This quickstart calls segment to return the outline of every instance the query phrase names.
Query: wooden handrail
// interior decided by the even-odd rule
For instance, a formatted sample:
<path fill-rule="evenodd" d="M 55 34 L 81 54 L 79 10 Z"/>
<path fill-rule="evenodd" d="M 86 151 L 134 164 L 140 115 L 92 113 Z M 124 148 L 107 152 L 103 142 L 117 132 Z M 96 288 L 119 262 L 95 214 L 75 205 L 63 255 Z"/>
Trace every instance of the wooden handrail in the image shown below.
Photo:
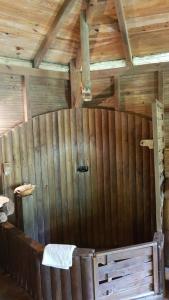
<path fill-rule="evenodd" d="M 60 300 L 79 299 L 85 299 L 94 300 L 93 268 L 92 261 L 95 251 L 91 249 L 76 248 L 73 254 L 73 267 L 69 270 L 62 270 L 55 268 L 51 268 L 41 265 L 44 246 L 25 235 L 25 234 L 10 223 L 5 223 L 0 225 L 0 264 L 4 270 L 16 279 L 17 283 L 29 293 L 33 299 L 42 300 L 49 300 L 56 299 Z"/>

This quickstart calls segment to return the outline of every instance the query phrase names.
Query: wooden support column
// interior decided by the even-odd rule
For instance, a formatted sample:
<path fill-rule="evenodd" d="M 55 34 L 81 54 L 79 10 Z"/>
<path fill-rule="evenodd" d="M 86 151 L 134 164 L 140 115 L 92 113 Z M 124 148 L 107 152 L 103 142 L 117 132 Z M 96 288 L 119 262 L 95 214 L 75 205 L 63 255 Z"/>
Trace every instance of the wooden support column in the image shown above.
<path fill-rule="evenodd" d="M 79 68 L 77 68 L 75 59 L 70 62 L 70 76 L 71 94 L 71 107 L 73 108 L 82 107 L 83 103 L 81 89 L 81 72 Z"/>
<path fill-rule="evenodd" d="M 91 86 L 90 67 L 90 59 L 89 40 L 89 30 L 88 25 L 86 19 L 86 15 L 85 11 L 82 11 L 80 17 L 80 27 L 81 45 L 81 50 L 82 68 L 82 93 L 83 101 L 91 101 L 92 99 L 91 90 Z"/>
<path fill-rule="evenodd" d="M 163 228 L 163 213 L 164 193 L 163 189 L 164 181 L 164 129 L 163 131 L 164 123 L 164 107 L 162 103 L 158 101 L 154 101 L 152 105 L 152 109 L 153 129 L 154 151 L 154 162 L 155 178 L 155 182 L 156 204 L 156 226 L 157 232 L 162 232 Z"/>
<path fill-rule="evenodd" d="M 31 119 L 32 115 L 31 114 L 31 106 L 29 92 L 29 75 L 24 75 L 23 78 L 23 91 L 24 107 L 24 121 L 27 122 Z"/>
<path fill-rule="evenodd" d="M 162 71 L 158 71 L 158 100 L 163 103 L 164 101 L 164 72 Z"/>

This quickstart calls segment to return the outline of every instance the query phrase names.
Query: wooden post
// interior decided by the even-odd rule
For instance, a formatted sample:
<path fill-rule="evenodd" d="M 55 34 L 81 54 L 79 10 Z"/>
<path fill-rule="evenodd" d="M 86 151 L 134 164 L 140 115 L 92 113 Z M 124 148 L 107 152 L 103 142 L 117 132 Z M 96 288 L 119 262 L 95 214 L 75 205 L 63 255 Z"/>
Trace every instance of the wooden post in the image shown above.
<path fill-rule="evenodd" d="M 163 203 L 164 199 L 163 186 L 163 180 L 160 179 L 164 178 L 164 174 L 163 176 L 164 170 L 164 164 L 163 160 L 164 152 L 164 138 L 163 123 L 164 109 L 163 104 L 158 101 L 154 101 L 152 105 L 153 130 L 154 150 L 154 159 L 155 177 L 155 181 L 156 203 L 156 222 L 157 230 L 158 232 L 162 232 L 163 222 Z"/>
<path fill-rule="evenodd" d="M 24 106 L 24 121 L 27 122 L 31 119 L 31 106 L 30 102 L 29 89 L 29 75 L 24 75 L 23 78 L 23 90 Z"/>
<path fill-rule="evenodd" d="M 82 11 L 80 17 L 80 28 L 81 44 L 81 48 L 82 66 L 82 92 L 83 100 L 86 101 L 90 101 L 92 100 L 91 91 L 91 87 L 90 68 L 90 59 L 89 40 L 89 30 L 88 25 L 86 19 L 86 12 L 84 11 Z"/>
<path fill-rule="evenodd" d="M 155 233 L 154 237 L 154 241 L 157 242 L 158 256 L 158 266 L 159 288 L 159 294 L 163 294 L 164 290 L 164 236 L 163 234 L 158 232 L 159 233 Z"/>
<path fill-rule="evenodd" d="M 158 71 L 158 100 L 163 103 L 164 101 L 164 72 L 162 71 Z"/>
<path fill-rule="evenodd" d="M 70 76 L 71 94 L 71 108 L 83 107 L 82 106 L 83 102 L 82 98 L 81 89 L 81 71 L 76 67 L 76 63 L 75 60 L 72 60 L 70 63 Z"/>

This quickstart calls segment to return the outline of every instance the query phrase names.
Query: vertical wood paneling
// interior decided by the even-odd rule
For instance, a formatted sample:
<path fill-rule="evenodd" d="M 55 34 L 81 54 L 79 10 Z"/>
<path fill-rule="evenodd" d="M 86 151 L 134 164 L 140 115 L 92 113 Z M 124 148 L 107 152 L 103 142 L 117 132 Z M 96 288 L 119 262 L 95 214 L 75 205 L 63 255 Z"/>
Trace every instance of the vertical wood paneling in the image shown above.
<path fill-rule="evenodd" d="M 110 241 L 110 236 L 112 235 L 111 228 L 111 222 L 112 224 L 111 217 L 111 197 L 110 190 L 111 192 L 110 177 L 110 170 L 109 143 L 109 129 L 108 124 L 109 126 L 108 119 L 108 112 L 107 110 L 103 110 L 102 113 L 102 136 L 103 156 L 104 160 L 103 165 L 103 172 L 104 192 L 103 196 L 104 195 L 103 199 L 105 199 L 104 204 L 105 202 L 105 241 L 104 243 L 106 247 L 110 247 L 111 242 Z"/>
<path fill-rule="evenodd" d="M 78 157 L 77 148 L 77 135 L 76 116 L 76 110 L 70 110 L 70 118 L 71 138 L 71 142 L 72 162 L 72 173 L 73 179 L 72 177 L 73 183 L 73 194 L 74 214 L 74 220 L 73 225 L 74 223 L 74 229 L 72 225 L 72 227 L 73 233 L 74 231 L 74 240 L 75 244 L 79 244 L 80 243 L 80 239 L 79 238 L 81 234 L 80 231 L 80 213 L 79 215 L 80 208 L 80 204 L 78 190 L 78 177 L 76 172 L 77 166 Z"/>
<path fill-rule="evenodd" d="M 110 110 L 92 109 L 85 108 L 55 112 L 33 118 L 33 120 L 14 129 L 11 133 L 7 134 L 0 139 L 0 143 L 3 163 L 12 163 L 10 177 L 3 174 L 4 190 L 8 196 L 14 186 L 27 182 L 36 184 L 36 189 L 32 196 L 23 199 L 24 223 L 30 235 L 43 243 L 53 242 L 73 243 L 79 246 L 101 248 L 117 247 L 150 240 L 155 229 L 154 222 L 155 214 L 153 151 L 140 146 L 141 139 L 152 138 L 152 125 L 149 119 L 123 112 L 115 112 Z M 83 173 L 76 170 L 80 166 L 88 166 L 88 172 Z M 22 218 L 18 223 L 21 227 Z M 52 278 L 55 282 L 55 273 Z"/>
<path fill-rule="evenodd" d="M 24 183 L 29 183 L 28 163 L 28 154 L 29 148 L 27 144 L 26 134 L 27 123 L 25 123 L 21 126 L 20 127 L 19 133 L 20 151 L 20 161 L 21 165 L 22 181 Z M 32 228 L 33 218 L 32 211 L 29 206 L 29 202 L 31 201 L 31 197 L 27 197 L 22 201 L 23 211 L 24 228 L 24 232 L 28 235 L 31 236 L 32 234 Z"/>
<path fill-rule="evenodd" d="M 96 147 L 97 167 L 97 182 L 98 202 L 98 228 L 99 232 L 98 241 L 100 245 L 103 245 L 105 240 L 105 234 L 104 236 L 105 226 L 105 210 L 103 198 L 104 198 L 104 190 L 103 171 L 103 145 L 102 141 L 103 137 L 102 124 L 102 110 L 99 110 L 95 117 L 96 119 Z"/>
<path fill-rule="evenodd" d="M 68 242 L 69 242 L 69 227 L 68 208 L 67 189 L 67 185 L 66 166 L 66 152 L 65 147 L 66 149 L 65 140 L 65 136 L 64 131 L 65 133 L 64 118 L 64 111 L 60 111 L 58 114 L 58 129 L 59 135 L 58 133 L 59 139 L 59 144 L 60 166 L 61 190 L 62 208 L 62 212 L 63 232 L 63 239 L 65 243 Z"/>
<path fill-rule="evenodd" d="M 40 147 L 39 152 L 40 150 L 41 167 L 41 171 L 42 189 L 42 195 L 43 195 L 41 200 L 44 208 L 43 215 L 44 213 L 44 226 L 45 230 L 44 232 L 45 242 L 49 244 L 50 238 L 50 233 L 51 235 L 50 228 L 50 212 L 49 199 L 51 192 L 49 184 L 52 182 L 53 178 L 51 177 L 50 172 L 48 169 L 48 165 L 47 146 L 47 140 L 50 139 L 52 132 L 50 132 L 48 136 L 46 130 L 46 117 L 47 116 L 43 115 L 39 117 L 39 130 L 40 138 L 39 143 L 40 141 Z M 49 174 L 48 175 L 48 176 L 45 175 Z"/>
<path fill-rule="evenodd" d="M 77 146 L 77 161 L 76 170 L 78 178 L 78 199 L 79 203 L 80 221 L 80 226 L 81 244 L 84 245 L 86 237 L 86 216 L 85 197 L 86 192 L 85 189 L 85 173 L 77 172 L 77 168 L 81 166 L 85 165 L 84 156 L 84 151 L 83 132 L 83 126 L 82 111 L 81 109 L 77 109 L 76 112 L 76 118 Z"/>
<path fill-rule="evenodd" d="M 149 228 L 145 228 L 145 224 L 148 224 L 150 216 L 151 206 L 151 202 L 147 200 L 150 194 L 149 173 L 150 175 L 150 164 L 147 164 L 147 160 L 148 162 L 150 158 L 150 151 L 147 147 L 143 147 L 143 188 L 143 200 L 144 218 L 144 236 L 146 240 L 144 241 L 147 241 L 150 235 L 150 226 Z M 143 119 L 142 120 L 142 136 L 146 137 L 145 138 L 145 139 L 149 139 L 149 124 L 147 120 Z"/>
<path fill-rule="evenodd" d="M 32 121 L 31 121 L 27 123 L 26 130 L 26 135 L 28 151 L 27 155 L 28 163 L 29 182 L 33 183 L 31 184 L 36 184 L 35 173 L 35 163 L 34 152 L 33 133 L 33 126 Z M 31 237 L 35 239 L 36 240 L 38 240 L 38 236 L 37 219 L 37 206 L 36 199 L 35 195 L 31 195 L 29 198 L 29 205 L 28 214 L 30 211 L 31 221 L 32 222 L 31 224 L 32 232 Z M 18 154 L 19 156 L 19 152 L 18 150 Z M 19 179 L 18 182 L 20 182 Z M 17 141 L 16 144 L 17 146 Z M 18 166 L 19 168 L 19 163 Z"/>
<path fill-rule="evenodd" d="M 64 117 L 65 135 L 65 145 L 66 163 L 66 167 L 67 187 L 67 201 L 68 209 L 69 229 L 69 237 L 70 241 L 73 241 L 74 238 L 73 229 L 75 227 L 74 222 L 74 209 L 73 196 L 74 198 L 73 191 L 73 167 L 72 156 L 71 137 L 70 118 L 70 111 L 67 112 L 65 109 L 64 113 Z"/>
<path fill-rule="evenodd" d="M 109 148 L 110 156 L 109 154 L 110 162 L 110 178 L 111 186 L 110 190 L 111 194 L 111 218 L 113 221 L 112 223 L 111 221 L 112 233 L 112 237 L 115 246 L 118 246 L 118 221 L 117 214 L 118 210 L 117 199 L 117 179 L 116 160 L 116 141 L 115 122 L 115 112 L 113 111 L 109 111 Z M 104 163 L 102 158 L 102 164 Z"/>
<path fill-rule="evenodd" d="M 136 179 L 136 218 L 137 238 L 137 242 L 139 242 L 143 239 L 144 227 L 144 220 L 143 222 L 144 214 L 144 210 L 142 193 L 143 189 L 143 172 L 142 174 L 143 159 L 142 155 L 143 151 L 141 147 L 140 146 L 140 141 L 142 137 L 142 120 L 141 118 L 137 116 L 135 122 L 135 129 L 136 149 L 136 175 L 135 173 Z"/>
<path fill-rule="evenodd" d="M 56 213 L 55 226 L 55 236 L 58 242 L 60 242 L 62 239 L 63 234 L 62 217 L 62 206 L 61 193 L 61 189 L 60 176 L 57 175 L 60 173 L 60 159 L 59 144 L 58 125 L 58 114 L 54 113 L 52 114 L 53 118 L 53 152 L 54 158 L 53 163 L 54 167 L 55 179 L 55 209 Z"/>
<path fill-rule="evenodd" d="M 92 232 L 93 236 L 92 237 L 94 244 L 96 244 L 97 246 L 98 241 L 98 237 L 97 233 L 98 227 L 98 201 L 97 178 L 97 170 L 96 151 L 96 135 L 95 116 L 95 110 L 89 110 L 89 133 L 90 139 L 89 144 L 90 142 L 90 158 L 91 178 L 91 204 L 92 212 Z"/>
<path fill-rule="evenodd" d="M 130 241 L 136 240 L 137 236 L 136 227 L 136 220 L 137 216 L 136 211 L 136 176 L 135 172 L 136 164 L 136 150 L 135 131 L 135 119 L 134 115 L 133 115 L 128 114 L 128 140 L 129 166 L 129 184 L 128 189 L 129 193 L 128 202 L 128 209 L 129 217 L 128 222 L 130 222 L 130 230 L 129 228 L 130 236 Z"/>
<path fill-rule="evenodd" d="M 13 162 L 13 158 L 12 141 L 12 136 L 11 131 L 7 134 L 5 134 L 4 139 L 4 149 L 5 161 L 4 170 L 6 174 L 5 178 L 4 176 L 5 181 L 4 179 L 6 193 L 8 194 L 9 198 L 12 198 L 13 194 L 12 186 L 14 179 L 14 175 L 13 171 L 14 167 Z M 10 216 L 9 218 L 11 222 L 15 222 L 15 220 L 14 216 Z"/>
<path fill-rule="evenodd" d="M 117 112 L 115 112 L 115 121 L 116 141 L 116 166 L 117 176 L 116 180 L 117 188 L 117 203 L 118 201 L 117 209 L 118 237 L 118 244 L 123 244 L 124 240 L 124 218 L 123 199 L 123 169 L 122 150 L 122 129 L 121 114 Z"/>
<path fill-rule="evenodd" d="M 129 184 L 129 155 L 128 136 L 128 117 L 126 113 L 122 113 L 121 115 L 122 129 L 122 150 L 123 170 L 123 210 L 125 213 L 124 215 L 123 213 L 124 221 L 123 219 L 124 227 L 124 244 L 127 245 L 130 234 L 130 220 L 129 197 L 129 188 L 128 190 Z"/>
<path fill-rule="evenodd" d="M 45 241 L 44 235 L 45 231 L 44 224 L 44 218 L 43 199 L 42 180 L 41 162 L 40 145 L 40 137 L 39 118 L 37 117 L 36 116 L 33 120 L 33 129 L 34 147 L 35 167 L 36 188 L 35 194 L 36 192 L 37 211 L 38 232 L 38 241 L 42 243 L 42 245 Z"/>

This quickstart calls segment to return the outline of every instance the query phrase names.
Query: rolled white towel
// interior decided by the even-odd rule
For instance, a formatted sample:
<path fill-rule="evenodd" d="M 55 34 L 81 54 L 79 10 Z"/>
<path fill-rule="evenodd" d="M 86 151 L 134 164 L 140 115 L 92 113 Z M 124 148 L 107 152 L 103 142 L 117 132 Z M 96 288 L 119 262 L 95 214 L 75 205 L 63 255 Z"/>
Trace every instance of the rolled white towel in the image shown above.
<path fill-rule="evenodd" d="M 73 252 L 76 247 L 77 246 L 71 245 L 53 244 L 48 244 L 45 248 L 44 250 L 42 264 L 47 266 L 56 268 L 65 269 L 69 269 L 72 265 L 72 260 Z"/>

